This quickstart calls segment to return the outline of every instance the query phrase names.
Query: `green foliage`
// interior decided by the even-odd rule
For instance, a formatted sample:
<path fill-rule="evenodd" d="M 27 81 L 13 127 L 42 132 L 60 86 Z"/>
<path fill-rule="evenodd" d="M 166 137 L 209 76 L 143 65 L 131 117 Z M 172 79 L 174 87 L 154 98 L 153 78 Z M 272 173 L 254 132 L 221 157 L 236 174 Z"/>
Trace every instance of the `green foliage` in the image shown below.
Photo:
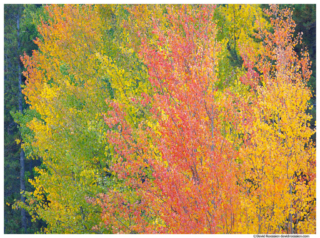
<path fill-rule="evenodd" d="M 16 114 L 16 121 L 21 125 L 21 131 L 25 137 L 23 146 L 29 158 L 41 158 L 42 166 L 35 169 L 36 175 L 28 181 L 36 188 L 34 192 L 26 193 L 28 205 L 16 204 L 23 207 L 31 214 L 33 219 L 41 218 L 47 222 L 46 233 L 96 233 L 91 228 L 99 224 L 100 220 L 101 208 L 95 204 L 90 204 L 86 201 L 91 197 L 95 197 L 100 193 L 106 193 L 110 188 L 115 186 L 114 178 L 108 170 L 108 165 L 113 158 L 113 153 L 107 141 L 106 135 L 109 129 L 104 122 L 103 114 L 109 111 L 110 107 L 105 100 L 109 98 L 115 98 L 125 103 L 129 114 L 132 118 L 132 123 L 143 118 L 134 118 L 137 109 L 132 105 L 131 97 L 147 91 L 146 80 L 146 69 L 135 54 L 122 44 L 122 30 L 118 23 L 122 16 L 108 13 L 115 10 L 110 6 L 90 6 L 66 5 L 62 6 L 48 6 L 46 12 L 51 15 L 48 22 L 43 22 L 38 29 L 42 36 L 38 42 L 39 50 L 35 52 L 31 58 L 25 55 L 23 62 L 26 68 L 25 74 L 27 81 L 24 91 L 27 101 L 32 106 L 24 115 Z M 48 201 L 49 205 L 43 203 L 44 198 Z M 90 19 L 91 23 L 85 20 Z"/>

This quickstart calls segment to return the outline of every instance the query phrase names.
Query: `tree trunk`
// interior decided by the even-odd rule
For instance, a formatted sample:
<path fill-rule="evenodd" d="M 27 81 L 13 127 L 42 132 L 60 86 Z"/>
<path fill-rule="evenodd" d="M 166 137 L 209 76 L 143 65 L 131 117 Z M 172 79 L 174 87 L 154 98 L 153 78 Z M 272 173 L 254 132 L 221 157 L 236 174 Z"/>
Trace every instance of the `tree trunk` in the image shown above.
<path fill-rule="evenodd" d="M 290 207 L 289 222 L 289 226 L 290 234 L 294 234 L 293 225 L 293 220 L 291 211 L 292 207 L 292 203 L 290 201 Z M 292 186 L 290 183 L 290 196 L 292 196 Z"/>
<path fill-rule="evenodd" d="M 25 183 L 24 179 L 25 175 L 25 155 L 23 150 L 21 147 L 20 160 L 20 189 L 22 193 L 21 194 L 21 200 L 24 204 L 25 200 L 24 194 L 25 188 Z M 22 94 L 21 88 L 22 82 L 21 68 L 20 64 L 19 57 L 18 58 L 18 65 L 19 85 L 19 100 L 18 98 L 19 110 L 22 114 L 23 113 Z M 20 30 L 20 15 L 19 8 L 17 15 L 17 39 L 18 43 L 17 54 L 18 57 L 21 46 L 21 44 L 19 36 Z M 24 231 L 25 234 L 26 232 L 27 225 L 26 222 L 26 213 L 25 209 L 21 209 L 21 224 Z"/>

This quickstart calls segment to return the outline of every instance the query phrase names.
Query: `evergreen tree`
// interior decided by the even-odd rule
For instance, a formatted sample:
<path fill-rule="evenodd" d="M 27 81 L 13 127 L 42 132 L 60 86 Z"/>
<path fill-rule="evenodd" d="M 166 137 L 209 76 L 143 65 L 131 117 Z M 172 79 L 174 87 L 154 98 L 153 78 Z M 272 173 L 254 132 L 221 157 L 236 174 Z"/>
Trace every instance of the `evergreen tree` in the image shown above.
<path fill-rule="evenodd" d="M 22 113 L 26 106 L 24 99 L 21 93 L 25 78 L 22 74 L 23 66 L 20 60 L 20 55 L 24 52 L 31 54 L 31 51 L 37 48 L 33 41 L 37 34 L 36 23 L 31 16 L 40 15 L 41 11 L 40 5 L 6 4 L 4 8 L 4 98 L 5 102 L 4 109 L 4 149 L 5 153 L 4 168 L 5 175 L 4 186 L 4 231 L 6 234 L 31 233 L 38 231 L 43 224 L 38 222 L 32 224 L 30 215 L 26 213 L 24 209 L 19 210 L 15 210 L 13 205 L 16 200 L 24 201 L 23 193 L 20 196 L 20 191 L 31 191 L 32 188 L 26 181 L 28 177 L 33 177 L 33 167 L 40 164 L 38 161 L 35 162 L 31 160 L 25 161 L 24 151 L 20 147 L 21 135 L 18 124 L 14 120 L 14 113 L 18 111 Z"/>

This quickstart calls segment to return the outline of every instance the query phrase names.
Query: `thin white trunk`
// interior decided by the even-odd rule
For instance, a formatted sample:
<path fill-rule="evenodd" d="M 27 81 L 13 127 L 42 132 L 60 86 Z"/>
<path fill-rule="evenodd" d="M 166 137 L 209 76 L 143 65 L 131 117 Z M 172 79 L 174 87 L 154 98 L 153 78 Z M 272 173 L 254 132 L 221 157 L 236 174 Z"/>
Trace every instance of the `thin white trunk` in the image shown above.
<path fill-rule="evenodd" d="M 20 191 L 24 191 L 21 194 L 21 200 L 24 204 L 25 200 L 24 194 L 25 188 L 25 183 L 24 179 L 25 175 L 25 155 L 23 150 L 21 147 L 20 160 Z M 22 83 L 22 79 L 20 62 L 18 60 L 18 65 L 19 85 L 19 93 L 18 104 L 20 113 L 23 113 L 22 94 L 21 87 Z M 21 44 L 19 36 L 20 32 L 20 14 L 18 11 L 17 18 L 17 41 L 18 43 L 17 54 L 18 56 L 21 46 Z M 26 213 L 24 209 L 21 209 L 21 224 L 24 231 L 25 234 L 26 232 L 27 225 L 26 222 Z"/>

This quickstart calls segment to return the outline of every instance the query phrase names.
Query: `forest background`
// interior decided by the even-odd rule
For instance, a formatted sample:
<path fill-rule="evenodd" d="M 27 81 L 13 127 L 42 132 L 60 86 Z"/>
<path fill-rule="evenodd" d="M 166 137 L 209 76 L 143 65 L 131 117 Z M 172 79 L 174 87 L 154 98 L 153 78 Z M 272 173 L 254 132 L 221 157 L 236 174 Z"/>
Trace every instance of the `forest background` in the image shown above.
<path fill-rule="evenodd" d="M 149 26 L 153 24 L 150 17 L 142 21 L 141 15 L 146 16 L 155 15 L 159 20 L 161 27 L 169 27 L 163 18 L 164 11 L 168 14 L 163 8 L 143 8 L 126 6 L 110 7 L 97 7 L 94 13 L 89 9 L 62 8 L 46 7 L 41 4 L 16 5 L 6 4 L 4 8 L 4 234 L 31 234 L 39 232 L 54 233 L 116 233 L 113 227 L 100 227 L 99 222 L 111 223 L 116 222 L 101 215 L 107 212 L 89 198 L 107 191 L 112 186 L 126 194 L 133 191 L 125 191 L 124 181 L 127 175 L 109 182 L 118 169 L 114 163 L 115 149 L 120 142 L 115 142 L 115 146 L 105 146 L 113 143 L 107 140 L 108 126 L 105 122 L 110 123 L 101 116 L 101 112 L 106 113 L 112 106 L 106 104 L 104 99 L 117 99 L 119 104 L 112 107 L 124 107 L 128 116 L 135 118 L 127 119 L 131 125 L 138 125 L 145 117 L 150 117 L 143 107 L 129 104 L 136 95 L 149 94 L 151 85 L 146 80 L 148 74 L 145 62 L 141 61 L 137 53 L 142 40 L 135 34 L 147 35 L 151 46 L 157 44 L 161 34 L 154 34 Z M 230 85 L 236 85 L 247 62 L 243 60 L 239 43 L 252 42 L 257 29 L 247 28 L 249 23 L 243 20 L 250 11 L 254 17 L 261 16 L 265 22 L 269 21 L 262 11 L 270 8 L 269 5 L 248 6 L 244 5 L 218 5 L 216 11 L 218 32 L 216 37 L 224 47 L 220 54 L 230 71 L 219 65 L 219 77 L 229 79 Z M 282 9 L 289 7 L 293 10 L 293 19 L 296 25 L 294 35 L 303 32 L 302 43 L 294 48 L 295 52 L 300 52 L 305 46 L 309 53 L 312 73 L 307 86 L 313 91 L 309 103 L 314 106 L 307 111 L 312 117 L 309 128 L 315 129 L 316 107 L 316 6 L 303 4 L 287 4 L 278 6 Z M 26 76 L 40 79 L 44 76 L 58 80 L 45 82 L 46 87 L 39 85 L 25 87 Z M 61 97 L 51 109 L 43 107 L 51 104 L 38 102 L 35 95 L 40 94 L 49 101 L 56 96 L 51 88 L 56 89 Z M 43 115 L 57 127 L 48 132 L 43 123 Z M 116 228 L 127 233 L 137 231 L 142 227 L 127 228 L 127 223 Z M 33 50 L 39 50 L 39 45 L 43 53 L 32 62 L 30 58 Z M 22 74 L 30 68 L 36 69 L 39 65 L 42 69 L 41 73 L 30 72 Z M 73 29 L 64 28 L 64 21 L 73 23 Z M 62 134 L 57 135 L 51 134 L 58 128 L 64 128 Z M 114 194 L 109 199 L 119 203 L 121 198 Z M 144 170 L 145 174 L 137 177 L 147 180 L 150 173 Z M 90 58 L 92 50 L 102 54 Z M 148 96 L 139 99 L 141 104 L 146 103 Z M 314 143 L 316 139 L 315 133 L 310 136 Z M 59 161 L 50 160 L 54 158 L 65 158 Z M 246 232 L 259 233 L 258 229 Z M 80 20 L 85 18 L 87 26 Z M 50 118 L 60 114 L 61 118 Z M 66 78 L 70 84 L 63 84 Z M 75 181 L 75 186 L 67 187 Z M 84 107 L 84 105 L 96 105 L 91 107 Z M 166 221 L 174 225 L 175 221 Z M 112 78 L 123 78 L 117 81 Z M 27 95 L 29 102 L 24 101 Z M 152 58 L 148 63 L 152 66 Z M 87 120 L 89 114 L 92 120 Z M 220 88 L 226 87 L 221 83 Z M 132 223 L 139 223 L 133 219 Z M 228 140 L 235 141 L 234 137 Z M 63 196 L 59 197 L 62 190 Z M 52 22 L 46 25 L 46 21 Z M 90 32 L 93 28 L 95 33 Z M 80 160 L 82 165 L 78 166 Z"/>

